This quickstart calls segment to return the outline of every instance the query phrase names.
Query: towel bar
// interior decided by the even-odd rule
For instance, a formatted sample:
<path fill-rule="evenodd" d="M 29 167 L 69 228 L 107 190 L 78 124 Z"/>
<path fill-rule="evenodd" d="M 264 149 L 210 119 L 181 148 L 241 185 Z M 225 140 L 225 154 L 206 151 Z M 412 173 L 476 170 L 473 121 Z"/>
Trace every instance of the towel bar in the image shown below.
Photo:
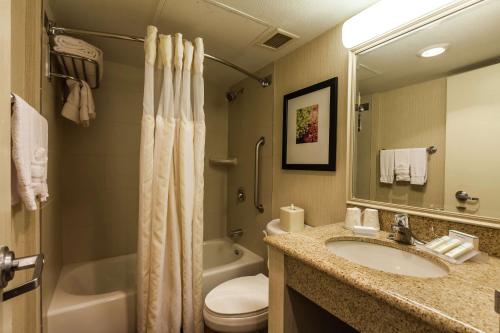
<path fill-rule="evenodd" d="M 427 146 L 426 150 L 428 154 L 433 154 L 437 152 L 437 147 L 433 145 L 428 147 Z M 380 149 L 383 150 L 387 150 L 386 148 L 382 148 L 384 149 Z"/>

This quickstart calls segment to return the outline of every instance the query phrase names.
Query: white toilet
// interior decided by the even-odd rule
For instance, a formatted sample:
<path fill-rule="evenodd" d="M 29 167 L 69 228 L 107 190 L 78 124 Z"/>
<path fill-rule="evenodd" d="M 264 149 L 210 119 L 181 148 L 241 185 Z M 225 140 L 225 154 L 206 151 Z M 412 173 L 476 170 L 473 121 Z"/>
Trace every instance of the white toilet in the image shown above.
<path fill-rule="evenodd" d="M 267 327 L 268 311 L 268 279 L 264 274 L 260 274 L 253 276 L 245 276 L 226 281 L 216 287 L 209 292 L 206 297 L 203 312 L 205 323 L 210 329 L 219 332 L 253 332 L 261 330 Z M 279 218 L 268 223 L 264 232 L 267 235 L 273 235 L 286 233 L 279 225 Z"/>

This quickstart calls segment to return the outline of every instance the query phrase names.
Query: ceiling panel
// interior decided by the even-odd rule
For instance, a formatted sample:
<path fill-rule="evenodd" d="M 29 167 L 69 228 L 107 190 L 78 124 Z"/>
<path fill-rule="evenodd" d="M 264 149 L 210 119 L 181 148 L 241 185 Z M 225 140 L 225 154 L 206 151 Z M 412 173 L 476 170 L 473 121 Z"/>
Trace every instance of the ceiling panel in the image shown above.
<path fill-rule="evenodd" d="M 226 59 L 251 71 L 255 71 L 290 52 L 378 0 L 245 0 L 70 0 L 49 0 L 58 23 L 65 26 L 70 27 L 138 35 L 144 35 L 147 25 L 152 24 L 157 25 L 162 33 L 182 32 L 186 38 L 190 39 L 199 36 L 204 37 L 206 52 L 215 56 Z M 106 59 L 135 66 L 143 66 L 143 46 L 130 42 L 92 38 L 85 39 L 103 49 Z M 284 45 L 281 49 L 274 51 L 255 45 L 256 41 L 277 27 L 301 36 L 300 38 Z M 241 80 L 244 76 L 219 64 L 207 63 L 207 72 L 205 76 L 207 81 L 229 86 Z"/>

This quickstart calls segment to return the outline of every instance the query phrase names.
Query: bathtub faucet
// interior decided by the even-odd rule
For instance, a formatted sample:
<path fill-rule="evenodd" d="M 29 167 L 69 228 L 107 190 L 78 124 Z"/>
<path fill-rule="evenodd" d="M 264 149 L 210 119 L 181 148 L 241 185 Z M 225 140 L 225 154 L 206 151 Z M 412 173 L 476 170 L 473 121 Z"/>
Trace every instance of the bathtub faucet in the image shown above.
<path fill-rule="evenodd" d="M 244 232 L 242 228 L 238 228 L 234 229 L 231 229 L 229 232 L 229 237 L 234 241 L 232 242 L 236 242 L 243 236 Z"/>

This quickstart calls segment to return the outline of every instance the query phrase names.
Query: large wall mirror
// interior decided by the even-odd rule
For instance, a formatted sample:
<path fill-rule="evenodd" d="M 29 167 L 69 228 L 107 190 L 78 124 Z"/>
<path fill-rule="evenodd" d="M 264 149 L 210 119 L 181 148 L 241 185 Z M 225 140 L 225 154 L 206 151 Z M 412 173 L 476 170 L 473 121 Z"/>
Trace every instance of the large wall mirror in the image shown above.
<path fill-rule="evenodd" d="M 351 201 L 382 203 L 388 206 L 414 208 L 419 211 L 490 221 L 500 221 L 500 0 L 484 0 L 472 6 L 442 17 L 416 29 L 354 54 L 353 93 L 357 106 L 351 110 Z"/>

